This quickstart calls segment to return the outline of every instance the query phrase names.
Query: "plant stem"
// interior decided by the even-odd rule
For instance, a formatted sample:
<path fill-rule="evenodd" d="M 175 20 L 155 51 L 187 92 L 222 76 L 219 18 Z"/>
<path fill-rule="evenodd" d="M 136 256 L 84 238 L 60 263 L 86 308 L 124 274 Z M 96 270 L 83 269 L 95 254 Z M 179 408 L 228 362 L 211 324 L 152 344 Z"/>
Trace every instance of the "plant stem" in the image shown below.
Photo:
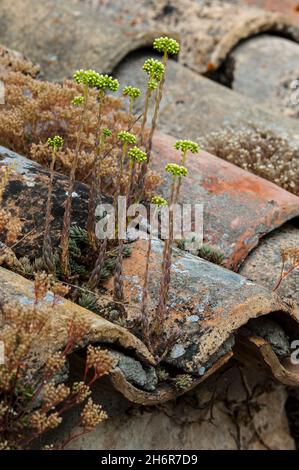
<path fill-rule="evenodd" d="M 114 285 L 113 298 L 116 302 L 120 302 L 123 303 L 124 301 L 124 292 L 123 277 L 122 279 L 123 273 L 123 251 L 124 243 L 123 239 L 119 239 L 119 245 L 114 278 Z M 125 312 L 124 306 L 122 304 L 118 304 L 122 314 L 126 313 Z"/>
<path fill-rule="evenodd" d="M 122 153 L 121 155 L 119 165 L 120 163 L 120 168 L 119 170 L 117 184 L 117 188 L 115 200 L 115 211 L 117 207 L 117 200 L 118 196 L 122 193 L 122 182 L 123 174 L 124 162 L 126 157 L 127 151 L 127 143 L 125 142 L 122 147 Z"/>
<path fill-rule="evenodd" d="M 151 124 L 151 127 L 146 147 L 147 161 L 142 165 L 140 175 L 140 181 L 139 188 L 141 195 L 141 199 L 144 194 L 145 180 L 147 174 L 148 168 L 150 162 L 152 149 L 153 136 L 157 126 L 157 121 L 161 102 L 163 94 L 163 90 L 165 82 L 166 76 L 166 67 L 168 56 L 166 51 L 163 57 L 163 64 L 165 68 L 165 71 L 162 77 L 157 90 L 156 95 L 154 112 Z"/>
<path fill-rule="evenodd" d="M 174 201 L 175 205 L 178 201 L 178 199 L 182 183 L 182 178 L 180 175 L 179 178 L 176 193 Z M 185 150 L 182 155 L 181 161 L 181 165 L 185 165 L 187 153 L 187 150 Z"/>
<path fill-rule="evenodd" d="M 156 313 L 157 327 L 158 334 L 161 334 L 161 330 L 165 321 L 166 313 L 166 309 L 169 292 L 170 280 L 171 258 L 172 253 L 173 237 L 173 208 L 176 185 L 176 177 L 173 177 L 170 200 L 169 209 L 169 235 L 168 240 L 165 241 L 163 252 L 162 269 L 158 304 L 156 309 Z"/>
<path fill-rule="evenodd" d="M 61 237 L 61 271 L 63 276 L 67 277 L 69 274 L 69 242 L 70 234 L 71 216 L 72 196 L 74 187 L 75 179 L 76 172 L 79 160 L 79 155 L 83 132 L 85 114 L 87 109 L 88 99 L 88 86 L 84 86 L 84 104 L 79 123 L 77 137 L 77 141 L 75 151 L 74 159 L 70 174 L 68 191 L 66 200 Z"/>
<path fill-rule="evenodd" d="M 150 162 L 151 153 L 152 149 L 152 142 L 154 133 L 156 129 L 160 105 L 162 99 L 164 84 L 165 84 L 166 70 L 167 59 L 168 57 L 167 52 L 165 52 L 163 58 L 163 64 L 165 68 L 165 72 L 163 75 L 159 84 L 158 90 L 156 96 L 155 106 L 149 137 L 147 144 L 147 164 L 151 163 Z"/>
<path fill-rule="evenodd" d="M 130 176 L 129 183 L 127 187 L 126 194 L 127 205 L 129 206 L 130 204 L 130 199 L 131 199 L 133 195 L 134 183 L 134 178 L 136 170 L 136 162 L 134 161 L 130 161 Z"/>
<path fill-rule="evenodd" d="M 45 224 L 43 244 L 43 258 L 44 264 L 48 272 L 54 274 L 55 272 L 55 264 L 52 246 L 50 231 L 51 220 L 52 202 L 53 185 L 54 175 L 54 171 L 56 160 L 56 149 L 53 149 L 52 159 L 50 169 L 50 177 L 49 181 L 47 201 L 46 205 Z"/>
<path fill-rule="evenodd" d="M 107 244 L 107 237 L 105 237 L 101 244 L 98 257 L 96 261 L 95 266 L 91 274 L 87 285 L 89 289 L 93 290 L 99 283 L 102 269 L 104 264 L 106 252 Z"/>
<path fill-rule="evenodd" d="M 99 168 L 98 168 L 100 161 L 102 147 L 101 144 L 101 136 L 102 116 L 102 112 L 105 95 L 103 91 L 99 95 L 99 100 L 98 119 L 97 130 L 96 153 L 93 163 L 91 181 L 89 196 L 88 214 L 87 225 L 88 238 L 93 251 L 96 251 L 95 220 L 95 211 L 97 191 L 97 177 L 99 172 Z"/>
<path fill-rule="evenodd" d="M 148 111 L 149 107 L 149 102 L 151 95 L 152 92 L 150 88 L 148 87 L 147 89 L 145 101 L 143 116 L 140 132 L 140 144 L 143 145 L 144 141 L 144 136 L 145 126 L 147 122 Z"/>
<path fill-rule="evenodd" d="M 134 101 L 134 97 L 131 96 L 130 98 L 129 113 L 130 119 L 129 123 L 130 127 L 133 126 L 134 120 L 133 107 Z"/>
<path fill-rule="evenodd" d="M 150 235 L 148 242 L 147 252 L 146 257 L 146 263 L 144 275 L 144 279 L 142 295 L 141 315 L 141 319 L 143 334 L 144 338 L 149 349 L 151 352 L 151 345 L 149 328 L 148 307 L 148 290 L 149 272 L 150 260 L 152 245 L 151 237 Z"/>
<path fill-rule="evenodd" d="M 122 303 L 120 305 L 121 314 L 124 314 L 125 312 L 124 306 L 122 304 L 124 301 L 124 288 L 122 276 L 123 274 L 123 254 L 124 240 L 121 238 L 119 238 L 118 254 L 116 262 L 114 278 L 114 288 L 113 295 L 114 301 Z M 118 203 L 118 198 L 122 193 L 122 185 L 123 171 L 124 163 L 127 152 L 127 144 L 125 141 L 122 148 L 122 152 L 120 160 L 120 168 L 118 178 L 118 189 L 116 193 L 115 202 L 114 200 L 115 209 L 119 210 Z M 119 228 L 118 226 L 116 232 L 119 237 Z"/>
<path fill-rule="evenodd" d="M 288 271 L 284 271 L 285 264 L 283 261 L 281 272 L 277 283 L 273 290 L 273 292 L 276 292 L 280 286 L 281 284 L 284 280 L 286 278 L 294 271 L 299 267 L 299 265 L 295 265 L 291 267 Z"/>

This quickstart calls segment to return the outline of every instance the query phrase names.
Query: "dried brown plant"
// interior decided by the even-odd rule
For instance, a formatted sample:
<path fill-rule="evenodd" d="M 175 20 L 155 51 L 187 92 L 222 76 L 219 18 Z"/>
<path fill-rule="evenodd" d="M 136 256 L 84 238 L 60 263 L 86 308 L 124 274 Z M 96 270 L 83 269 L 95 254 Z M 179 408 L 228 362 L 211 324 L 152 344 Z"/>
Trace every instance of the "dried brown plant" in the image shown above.
<path fill-rule="evenodd" d="M 12 50 L 0 45 L 0 70 L 8 70 L 16 72 L 20 72 L 26 75 L 31 75 L 29 76 L 35 77 L 39 72 L 39 66 L 34 64 L 20 53 L 16 51 Z"/>
<path fill-rule="evenodd" d="M 69 175 L 74 161 L 78 128 L 81 112 L 80 107 L 71 104 L 73 98 L 82 92 L 82 86 L 68 80 L 61 84 L 40 81 L 16 72 L 4 72 L 0 70 L 0 80 L 5 84 L 5 105 L 1 107 L 0 122 L 0 144 L 26 156 L 39 163 L 49 165 L 51 161 L 52 152 L 46 143 L 48 138 L 54 135 L 60 135 L 64 140 L 64 148 L 57 151 L 56 170 Z M 117 137 L 118 132 L 129 127 L 130 123 L 130 117 L 124 110 L 123 101 L 107 95 L 103 104 L 101 126 L 109 128 L 112 132 L 103 155 L 100 168 L 101 184 L 101 189 L 104 193 L 113 195 L 117 189 L 116 184 L 118 172 L 118 157 L 121 150 L 121 145 Z M 80 154 L 75 176 L 77 180 L 90 183 L 92 179 L 92 171 L 95 155 L 98 115 L 97 92 L 91 89 L 83 128 Z M 150 194 L 160 180 L 156 174 L 149 172 L 145 184 L 146 193 Z M 127 161 L 124 170 L 127 179 L 131 170 Z M 135 134 L 139 134 L 139 126 L 138 121 L 131 130 Z"/>
<path fill-rule="evenodd" d="M 299 148 L 295 148 L 290 145 L 287 140 L 279 137 L 269 130 L 260 129 L 253 125 L 249 124 L 249 126 L 243 128 L 238 131 L 231 129 L 211 133 L 206 139 L 201 139 L 200 144 L 203 149 L 246 170 L 258 175 L 272 182 L 299 196 L 299 168 L 298 164 L 299 156 Z"/>
<path fill-rule="evenodd" d="M 22 223 L 17 214 L 17 209 L 14 207 L 1 207 L 4 192 L 8 184 L 9 180 L 9 176 L 13 169 L 6 167 L 0 167 L 0 233 L 5 233 L 5 241 L 8 245 L 14 243 L 17 239 L 21 232 L 22 228 Z M 2 250 L 0 247 L 0 255 L 2 254 Z"/>
<path fill-rule="evenodd" d="M 63 448 L 73 440 L 80 436 L 89 432 L 108 417 L 99 405 L 95 405 L 90 397 L 92 384 L 97 380 L 110 372 L 114 366 L 114 360 L 108 352 L 97 347 L 88 347 L 87 354 L 85 372 L 81 382 L 65 385 L 59 378 L 65 367 L 68 356 L 86 333 L 87 329 L 82 318 L 75 316 L 69 320 L 67 325 L 68 339 L 64 349 L 59 351 L 49 347 L 46 360 L 41 370 L 36 359 L 41 339 L 53 334 L 51 320 L 51 310 L 55 309 L 55 304 L 43 301 L 52 279 L 45 275 L 36 276 L 35 283 L 35 303 L 26 305 L 0 303 L 0 339 L 4 344 L 4 364 L 0 364 L 0 449 L 26 449 L 31 447 L 37 439 L 51 429 L 55 428 L 61 424 L 65 412 L 74 407 L 84 405 L 74 430 L 64 441 L 58 444 L 58 448 Z M 65 293 L 65 289 L 56 285 L 56 295 Z"/>
<path fill-rule="evenodd" d="M 282 263 L 280 274 L 277 282 L 273 290 L 274 292 L 277 291 L 283 281 L 292 273 L 299 268 L 299 248 L 293 247 L 282 247 L 280 251 Z"/>

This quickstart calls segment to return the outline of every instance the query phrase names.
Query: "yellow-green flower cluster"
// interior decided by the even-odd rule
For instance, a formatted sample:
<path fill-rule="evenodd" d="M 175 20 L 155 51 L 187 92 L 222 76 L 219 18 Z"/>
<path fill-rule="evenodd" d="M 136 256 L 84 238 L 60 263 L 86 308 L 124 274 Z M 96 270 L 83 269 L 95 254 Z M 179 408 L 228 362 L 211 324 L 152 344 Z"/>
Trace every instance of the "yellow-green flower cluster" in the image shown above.
<path fill-rule="evenodd" d="M 81 69 L 77 71 L 76 71 L 73 76 L 75 82 L 79 84 L 83 84 L 90 87 L 96 87 L 99 78 L 99 74 L 93 70 L 89 69 Z"/>
<path fill-rule="evenodd" d="M 158 60 L 152 58 L 148 58 L 144 63 L 143 66 L 143 70 L 149 75 L 151 79 L 153 79 L 157 81 L 160 81 L 165 72 L 165 68 L 163 64 L 163 63 Z"/>
<path fill-rule="evenodd" d="M 87 86 L 92 88 L 96 88 L 99 90 L 104 91 L 109 90 L 114 92 L 118 90 L 119 86 L 118 80 L 114 79 L 108 75 L 102 75 L 90 69 L 82 69 L 75 72 L 73 77 L 75 82 L 79 84 L 81 83 Z"/>
<path fill-rule="evenodd" d="M 125 86 L 123 90 L 123 95 L 125 96 L 129 96 L 129 97 L 134 99 L 138 98 L 141 94 L 141 90 L 139 88 L 131 86 Z"/>
<path fill-rule="evenodd" d="M 84 100 L 84 96 L 80 95 L 74 97 L 71 103 L 76 106 L 79 106 L 83 104 Z"/>
<path fill-rule="evenodd" d="M 106 137 L 110 137 L 112 134 L 111 130 L 107 128 L 104 128 L 102 131 L 103 136 Z"/>
<path fill-rule="evenodd" d="M 136 139 L 135 135 L 132 134 L 127 131 L 120 131 L 118 134 L 118 138 L 121 142 L 131 144 L 133 145 L 136 144 Z"/>
<path fill-rule="evenodd" d="M 147 160 L 147 158 L 146 153 L 136 146 L 135 145 L 128 153 L 128 155 L 131 160 L 136 162 L 141 163 Z"/>
<path fill-rule="evenodd" d="M 113 92 L 115 92 L 117 91 L 119 87 L 119 83 L 117 79 L 113 79 L 111 76 L 107 75 L 99 75 L 98 81 L 96 87 L 99 90 L 106 91 L 104 90 L 109 90 Z"/>
<path fill-rule="evenodd" d="M 165 171 L 172 174 L 174 177 L 179 176 L 183 177 L 187 176 L 188 172 L 187 168 L 183 166 L 174 163 L 170 163 L 165 166 Z"/>
<path fill-rule="evenodd" d="M 177 141 L 174 147 L 176 148 L 174 149 L 180 150 L 184 153 L 188 151 L 188 150 L 192 152 L 191 153 L 195 154 L 199 152 L 199 148 L 198 144 L 192 141 L 188 140 L 180 140 L 178 141 Z"/>
<path fill-rule="evenodd" d="M 168 204 L 167 200 L 162 197 L 158 195 L 154 195 L 156 196 L 153 196 L 151 201 L 152 203 L 153 204 L 159 207 L 165 206 L 169 205 Z"/>
<path fill-rule="evenodd" d="M 166 53 L 171 55 L 175 55 L 179 53 L 180 47 L 179 43 L 175 40 L 171 38 L 167 37 L 159 37 L 154 40 L 153 47 L 158 51 L 162 53 Z"/>
<path fill-rule="evenodd" d="M 53 138 L 49 138 L 47 141 L 48 146 L 52 147 L 53 149 L 57 150 L 63 146 L 64 142 L 62 137 L 58 136 L 54 136 Z"/>
<path fill-rule="evenodd" d="M 156 89 L 158 85 L 158 82 L 156 80 L 152 79 L 150 79 L 148 83 L 148 89 L 152 90 L 152 91 Z"/>
<path fill-rule="evenodd" d="M 165 72 L 165 68 L 162 62 L 152 58 L 150 58 L 145 61 L 143 65 L 143 69 L 149 76 L 148 88 L 151 90 L 155 90 L 157 88 L 158 84 L 158 83 L 162 78 Z"/>

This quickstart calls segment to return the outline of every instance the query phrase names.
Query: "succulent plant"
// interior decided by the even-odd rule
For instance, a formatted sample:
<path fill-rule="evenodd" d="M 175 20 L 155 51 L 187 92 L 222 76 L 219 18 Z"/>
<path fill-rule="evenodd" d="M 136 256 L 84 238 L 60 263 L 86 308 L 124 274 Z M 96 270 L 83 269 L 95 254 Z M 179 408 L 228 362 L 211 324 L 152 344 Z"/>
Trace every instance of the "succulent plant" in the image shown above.
<path fill-rule="evenodd" d="M 48 146 L 54 149 L 54 150 L 58 150 L 59 149 L 64 145 L 64 141 L 62 137 L 58 136 L 54 136 L 53 138 L 49 138 L 47 141 Z"/>
<path fill-rule="evenodd" d="M 84 102 L 84 96 L 82 95 L 77 95 L 79 96 L 75 96 L 72 100 L 71 103 L 75 106 L 79 106 L 83 104 Z"/>
<path fill-rule="evenodd" d="M 175 55 L 179 53 L 180 47 L 179 43 L 174 39 L 164 36 L 166 37 L 160 37 L 155 39 L 153 44 L 154 50 L 155 48 L 158 52 L 165 53 L 166 53 L 170 55 Z"/>
<path fill-rule="evenodd" d="M 129 97 L 134 99 L 138 98 L 141 94 L 141 90 L 139 88 L 131 86 L 125 86 L 123 90 L 123 96 L 129 96 Z"/>
<path fill-rule="evenodd" d="M 175 163 L 168 163 L 165 167 L 165 171 L 172 174 L 174 176 L 172 177 L 182 176 L 184 177 L 188 175 L 188 171 L 187 168 L 181 165 L 179 165 Z"/>
<path fill-rule="evenodd" d="M 136 146 L 135 146 L 128 152 L 128 156 L 131 160 L 132 161 L 140 163 L 144 162 L 147 158 L 146 153 Z"/>
<path fill-rule="evenodd" d="M 154 195 L 151 200 L 152 204 L 156 205 L 158 207 L 166 206 L 168 205 L 168 201 L 162 197 L 158 195 Z"/>

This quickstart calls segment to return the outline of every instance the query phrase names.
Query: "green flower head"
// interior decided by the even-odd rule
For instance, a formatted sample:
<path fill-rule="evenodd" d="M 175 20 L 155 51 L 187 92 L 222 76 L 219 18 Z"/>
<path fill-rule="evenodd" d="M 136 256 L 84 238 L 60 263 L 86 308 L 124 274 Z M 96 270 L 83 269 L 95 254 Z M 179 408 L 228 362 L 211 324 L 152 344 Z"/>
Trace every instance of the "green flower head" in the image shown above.
<path fill-rule="evenodd" d="M 109 90 L 113 92 L 115 92 L 117 91 L 119 87 L 119 83 L 117 79 L 112 79 L 114 78 L 108 75 L 99 75 L 97 82 L 96 87 L 98 90 L 103 91 Z"/>
<path fill-rule="evenodd" d="M 151 80 L 160 81 L 162 78 L 165 72 L 165 68 L 163 64 L 163 63 L 158 60 L 151 58 L 150 58 L 145 61 L 143 65 L 143 69 L 149 76 Z"/>
<path fill-rule="evenodd" d="M 188 171 L 186 167 L 173 163 L 170 163 L 165 166 L 165 171 L 172 174 L 174 177 L 179 176 L 184 177 L 188 175 Z"/>
<path fill-rule="evenodd" d="M 73 77 L 75 82 L 79 84 L 83 84 L 89 87 L 96 87 L 97 82 L 99 78 L 99 74 L 93 70 L 89 69 L 81 69 L 75 72 Z"/>
<path fill-rule="evenodd" d="M 180 150 L 183 152 L 191 151 L 191 153 L 195 154 L 199 152 L 199 148 L 198 144 L 192 141 L 188 140 L 181 140 L 177 141 L 174 147 L 175 149 Z"/>
<path fill-rule="evenodd" d="M 131 86 L 125 86 L 123 90 L 123 95 L 125 96 L 129 96 L 129 97 L 134 99 L 138 98 L 141 94 L 141 90 L 139 88 Z"/>
<path fill-rule="evenodd" d="M 153 196 L 151 201 L 152 203 L 153 204 L 159 207 L 165 206 L 169 205 L 168 204 L 167 200 L 162 197 L 158 195 L 154 195 L 156 196 Z"/>
<path fill-rule="evenodd" d="M 84 70 L 86 69 L 82 69 L 74 72 L 74 81 L 79 84 L 82 83 L 87 86 L 92 88 L 93 87 L 99 90 L 104 91 L 109 90 L 114 92 L 118 90 L 119 85 L 118 80 L 114 79 L 110 76 L 106 75 L 102 75 L 90 69 Z"/>
<path fill-rule="evenodd" d="M 131 144 L 133 145 L 136 144 L 136 139 L 135 135 L 132 134 L 126 131 L 120 131 L 118 134 L 118 138 L 121 142 Z"/>
<path fill-rule="evenodd" d="M 155 49 L 162 53 L 166 53 L 171 55 L 175 55 L 179 53 L 180 47 L 179 43 L 175 40 L 171 38 L 165 37 L 160 37 L 155 39 L 153 45 L 154 49 Z"/>
<path fill-rule="evenodd" d="M 79 96 L 75 96 L 71 102 L 74 106 L 79 106 L 83 104 L 84 102 L 84 96 L 80 95 Z"/>
<path fill-rule="evenodd" d="M 137 147 L 135 145 L 128 153 L 128 155 L 131 160 L 136 162 L 141 163 L 147 160 L 147 158 L 146 153 Z"/>
<path fill-rule="evenodd" d="M 62 137 L 58 136 L 54 136 L 53 138 L 49 138 L 47 141 L 48 146 L 54 148 L 52 149 L 57 150 L 63 146 L 64 142 Z"/>
<path fill-rule="evenodd" d="M 103 136 L 106 137 L 110 137 L 112 134 L 111 130 L 107 128 L 104 128 L 102 131 Z"/>
<path fill-rule="evenodd" d="M 157 88 L 158 84 L 158 82 L 156 80 L 152 79 L 151 78 L 148 82 L 148 89 L 153 91 L 154 90 Z"/>

